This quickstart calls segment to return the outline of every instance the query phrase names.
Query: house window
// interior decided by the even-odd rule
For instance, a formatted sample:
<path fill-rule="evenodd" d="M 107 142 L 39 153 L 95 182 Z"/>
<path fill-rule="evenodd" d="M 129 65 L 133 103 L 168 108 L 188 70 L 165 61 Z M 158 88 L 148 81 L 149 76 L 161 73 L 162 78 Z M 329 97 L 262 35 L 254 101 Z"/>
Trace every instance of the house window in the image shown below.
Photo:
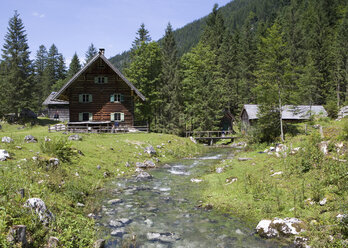
<path fill-rule="evenodd" d="M 110 95 L 110 102 L 124 102 L 124 95 L 119 93 L 114 94 Z"/>
<path fill-rule="evenodd" d="M 106 84 L 108 81 L 108 77 L 100 76 L 98 76 L 94 78 L 95 83 L 98 84 Z"/>
<path fill-rule="evenodd" d="M 79 94 L 79 102 L 82 103 L 87 103 L 92 102 L 92 94 Z"/>
<path fill-rule="evenodd" d="M 79 121 L 92 121 L 93 119 L 93 114 L 89 112 L 82 112 L 80 113 L 79 114 Z"/>
<path fill-rule="evenodd" d="M 120 112 L 114 112 L 116 113 L 111 113 L 110 117 L 111 121 L 123 122 L 124 120 L 124 113 Z"/>

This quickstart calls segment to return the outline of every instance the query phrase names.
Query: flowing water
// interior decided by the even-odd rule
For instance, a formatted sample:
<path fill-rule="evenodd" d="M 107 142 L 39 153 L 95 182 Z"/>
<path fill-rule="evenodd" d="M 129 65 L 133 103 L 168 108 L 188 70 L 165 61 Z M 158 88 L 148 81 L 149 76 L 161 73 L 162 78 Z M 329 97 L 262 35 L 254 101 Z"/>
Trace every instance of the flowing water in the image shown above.
<path fill-rule="evenodd" d="M 139 181 L 133 178 L 118 180 L 109 185 L 110 191 L 109 199 L 106 198 L 97 222 L 102 228 L 103 232 L 101 236 L 108 236 L 106 247 L 236 247 L 279 247 L 279 245 L 259 238 L 253 234 L 253 230 L 247 228 L 245 224 L 232 216 L 219 214 L 217 211 L 199 208 L 199 189 L 204 186 L 204 182 L 198 183 L 191 182 L 191 178 L 196 178 L 208 171 L 214 164 L 233 155 L 231 149 L 216 149 L 210 151 L 206 156 L 193 159 L 183 159 L 165 166 L 148 171 L 154 178 Z"/>

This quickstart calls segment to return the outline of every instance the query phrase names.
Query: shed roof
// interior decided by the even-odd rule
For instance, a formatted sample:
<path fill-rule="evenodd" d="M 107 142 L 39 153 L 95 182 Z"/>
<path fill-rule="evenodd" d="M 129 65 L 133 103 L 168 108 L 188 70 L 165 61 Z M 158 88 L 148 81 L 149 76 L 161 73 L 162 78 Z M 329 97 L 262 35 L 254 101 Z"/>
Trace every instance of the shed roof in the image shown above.
<path fill-rule="evenodd" d="M 100 58 L 117 74 L 137 95 L 144 101 L 146 100 L 145 96 L 141 93 L 140 92 L 127 78 L 115 67 L 111 63 L 103 54 L 104 53 L 99 52 L 88 63 L 77 73 L 58 91 L 54 97 L 54 99 L 59 99 L 59 98 L 66 89 L 83 73 L 99 58 Z"/>
<path fill-rule="evenodd" d="M 285 105 L 283 106 L 282 115 L 282 119 L 287 120 L 304 120 L 309 119 L 311 115 L 321 115 L 326 117 L 327 113 L 324 107 L 320 105 Z M 258 119 L 258 116 L 257 116 L 259 108 L 257 107 L 260 105 L 250 104 L 246 104 L 243 107 L 242 113 L 244 110 L 247 112 L 249 120 L 256 119 Z"/>
<path fill-rule="evenodd" d="M 54 105 L 52 104 L 57 105 L 67 105 L 70 103 L 67 101 L 65 101 L 57 99 L 53 99 L 55 95 L 58 92 L 51 92 L 51 94 L 47 97 L 43 103 L 43 105 Z"/>

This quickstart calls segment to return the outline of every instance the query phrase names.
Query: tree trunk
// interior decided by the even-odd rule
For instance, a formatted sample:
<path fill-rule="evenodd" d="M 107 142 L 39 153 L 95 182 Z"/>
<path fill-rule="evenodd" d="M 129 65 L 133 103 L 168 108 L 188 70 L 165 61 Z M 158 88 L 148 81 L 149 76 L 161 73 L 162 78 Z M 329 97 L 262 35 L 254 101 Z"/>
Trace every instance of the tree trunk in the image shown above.
<path fill-rule="evenodd" d="M 282 107 L 281 92 L 279 87 L 278 86 L 278 91 L 279 103 L 280 119 L 280 129 L 281 133 L 280 138 L 281 136 L 281 141 L 284 142 L 284 135 L 283 128 L 282 113 Z"/>

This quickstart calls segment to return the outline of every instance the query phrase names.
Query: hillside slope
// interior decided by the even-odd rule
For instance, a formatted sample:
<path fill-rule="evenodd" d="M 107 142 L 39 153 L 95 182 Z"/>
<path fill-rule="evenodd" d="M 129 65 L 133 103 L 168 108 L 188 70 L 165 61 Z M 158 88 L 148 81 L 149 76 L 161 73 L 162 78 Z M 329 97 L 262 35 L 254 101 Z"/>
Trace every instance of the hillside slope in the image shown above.
<path fill-rule="evenodd" d="M 232 32 L 241 27 L 248 16 L 250 12 L 254 12 L 256 17 L 256 21 L 267 21 L 276 17 L 283 7 L 287 5 L 289 1 L 283 0 L 234 0 L 219 9 L 224 17 L 226 27 Z M 178 51 L 180 56 L 189 51 L 193 46 L 197 44 L 203 31 L 207 15 L 186 25 L 185 26 L 174 31 L 174 35 L 178 46 Z M 110 58 L 111 63 L 121 70 L 122 70 L 129 61 L 130 51 L 126 51 L 122 53 Z M 160 40 L 157 42 L 161 42 L 161 38 Z"/>

